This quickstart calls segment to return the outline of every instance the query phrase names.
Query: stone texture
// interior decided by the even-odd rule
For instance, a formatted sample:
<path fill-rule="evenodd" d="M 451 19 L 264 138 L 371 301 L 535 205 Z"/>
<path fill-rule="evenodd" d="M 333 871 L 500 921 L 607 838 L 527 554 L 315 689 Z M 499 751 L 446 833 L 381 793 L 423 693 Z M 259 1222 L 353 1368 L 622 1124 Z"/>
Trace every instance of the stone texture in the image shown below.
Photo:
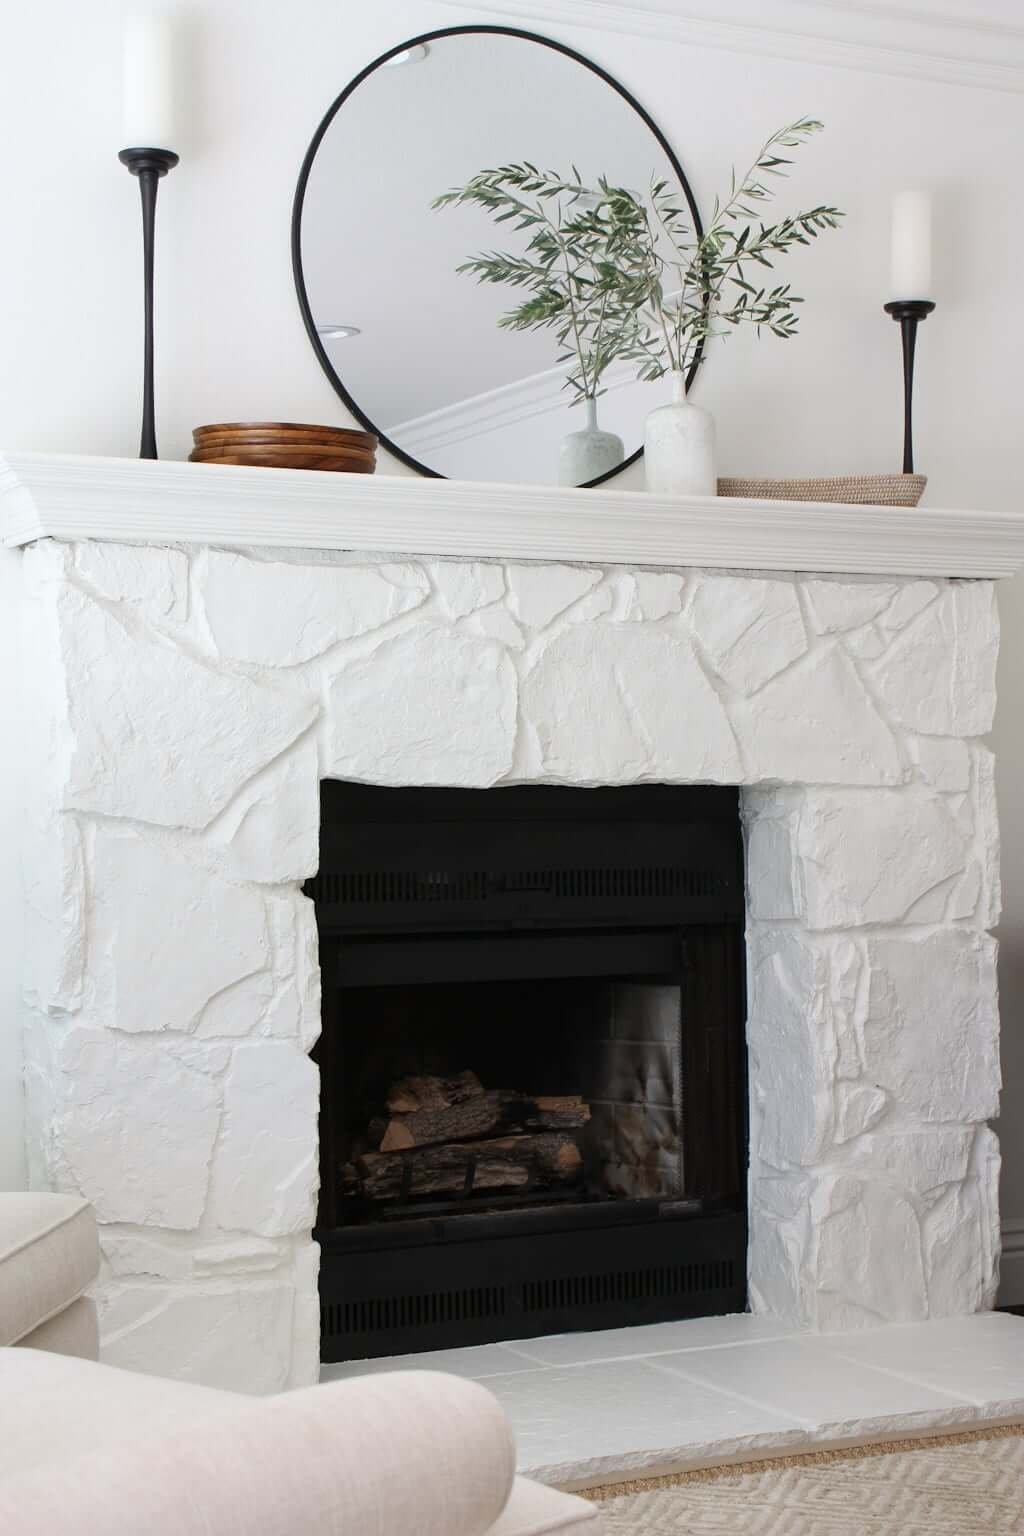
<path fill-rule="evenodd" d="M 120 1283 L 110 1287 L 99 1299 L 103 1360 L 106 1364 L 239 1392 L 263 1394 L 277 1392 L 291 1385 L 294 1287 L 290 1276 L 277 1281 L 261 1278 L 242 1286 L 229 1282 L 184 1285 Z"/>
<path fill-rule="evenodd" d="M 638 571 L 632 577 L 633 589 L 629 599 L 625 617 L 630 622 L 653 622 L 681 612 L 684 580 L 676 574 L 647 571 Z"/>
<path fill-rule="evenodd" d="M 507 571 L 511 609 L 516 618 L 527 627 L 537 630 L 545 628 L 552 620 L 591 590 L 601 579 L 601 571 L 561 565 L 510 565 Z"/>
<path fill-rule="evenodd" d="M 365 634 L 423 603 L 430 592 L 426 574 L 417 566 L 406 564 L 379 564 L 363 566 L 324 566 L 253 560 L 241 555 L 209 551 L 200 579 L 207 623 L 220 655 L 272 667 L 289 667 L 312 659 L 342 640 Z M 253 623 L 253 612 L 259 615 L 259 623 Z"/>
<path fill-rule="evenodd" d="M 819 633 L 833 634 L 857 629 L 875 619 L 891 604 L 899 589 L 895 583 L 859 582 L 821 579 L 804 581 L 803 588 L 807 595 L 813 623 Z"/>
<path fill-rule="evenodd" d="M 318 1106 L 319 1072 L 308 1056 L 287 1042 L 267 1041 L 240 1045 L 235 1049 L 224 1084 L 224 1119 L 213 1168 L 208 1213 L 210 1222 L 221 1229 L 277 1236 L 312 1228 L 318 1184 L 316 1121 Z"/>
<path fill-rule="evenodd" d="M 501 566 L 469 561 L 436 561 L 431 568 L 431 579 L 440 596 L 447 615 L 456 620 L 500 600 L 504 595 L 506 588 L 505 574 Z"/>
<path fill-rule="evenodd" d="M 32 1179 L 88 1194 L 105 1226 L 100 1296 L 106 1356 L 128 1366 L 259 1391 L 308 1383 L 317 1375 L 317 1249 L 310 1236 L 317 1188 L 317 1073 L 307 1054 L 320 1032 L 320 979 L 313 907 L 298 888 L 318 862 L 318 779 L 325 774 L 389 783 L 497 784 L 514 781 L 742 783 L 747 840 L 750 1079 L 750 1296 L 753 1309 L 812 1327 L 848 1327 L 991 1305 L 998 1266 L 998 1149 L 984 1122 L 998 1104 L 994 947 L 983 932 L 998 916 L 998 841 L 991 755 L 974 739 L 990 719 L 996 630 L 990 583 L 808 579 L 431 560 L 400 563 L 298 551 L 267 559 L 217 552 L 43 544 L 25 552 L 27 696 L 41 701 L 25 737 L 30 760 L 26 1094 Z M 663 1052 L 678 994 L 621 987 L 610 1040 L 599 1042 L 620 1173 L 636 1181 L 636 1160 L 661 1157 L 632 1105 L 641 1080 L 672 1099 L 672 1061 Z"/>
<path fill-rule="evenodd" d="M 813 1322 L 822 1329 L 839 1331 L 871 1321 L 876 1323 L 919 1320 L 929 1315 L 918 1218 L 911 1201 L 897 1189 L 871 1179 L 826 1175 L 819 1181 L 811 1202 L 811 1217 L 815 1232 L 814 1295 Z"/>
<path fill-rule="evenodd" d="M 965 869 L 969 845 L 947 805 L 937 796 L 914 795 L 906 791 L 885 791 L 854 795 L 814 790 L 806 796 L 798 818 L 796 836 L 805 921 L 813 929 L 848 927 L 901 921 L 925 895 Z"/>
<path fill-rule="evenodd" d="M 153 622 L 169 621 L 182 624 L 188 616 L 188 557 L 183 551 L 152 546 L 126 546 L 93 541 L 76 545 L 74 569 L 77 575 L 108 600 L 125 603 L 140 610 Z"/>
<path fill-rule="evenodd" d="M 986 582 L 950 583 L 937 603 L 929 606 L 897 638 L 883 659 L 866 669 L 873 688 L 892 720 L 911 730 L 939 736 L 978 736 L 991 729 L 995 703 L 995 669 L 998 650 L 998 634 L 993 585 Z"/>
<path fill-rule="evenodd" d="M 701 576 L 688 612 L 701 649 L 716 672 L 729 686 L 745 694 L 752 693 L 807 652 L 808 641 L 794 583 L 735 576 Z"/>
<path fill-rule="evenodd" d="M 77 1190 L 93 1203 L 99 1220 L 190 1231 L 197 1226 L 205 1207 L 210 1164 L 222 1114 L 219 1075 L 227 1064 L 226 1050 L 155 1036 L 131 1036 L 115 1031 L 76 1026 L 62 1037 L 55 1061 L 58 1085 L 55 1111 L 58 1177 L 61 1187 Z"/>
<path fill-rule="evenodd" d="M 306 735 L 275 762 L 251 779 L 208 829 L 208 843 L 222 852 L 224 871 L 240 878 L 263 883 L 302 881 L 316 873 L 319 859 L 319 769 L 317 745 L 312 733 Z"/>
<path fill-rule="evenodd" d="M 866 1069 L 870 1078 L 922 1121 L 981 1121 L 997 1115 L 999 1087 L 997 996 L 994 941 L 986 935 L 955 929 L 923 937 L 872 938 L 869 942 L 870 986 L 863 1036 Z"/>
<path fill-rule="evenodd" d="M 837 645 L 830 644 L 816 650 L 765 685 L 754 697 L 735 701 L 730 712 L 747 759 L 746 779 L 802 783 L 876 785 L 899 783 L 905 777 L 896 738 L 861 683 L 851 662 Z"/>
<path fill-rule="evenodd" d="M 708 682 L 687 639 L 666 632 L 600 623 L 561 634 L 549 643 L 522 684 L 522 714 L 537 733 L 545 775 L 568 782 L 621 783 L 639 779 L 675 778 L 732 782 L 742 777 L 742 766 L 734 737 L 720 699 Z"/>
<path fill-rule="evenodd" d="M 132 835 L 98 830 L 92 859 L 93 905 L 92 1013 L 111 1027 L 129 1032 L 190 1031 L 202 1023 L 212 1026 L 206 1032 L 230 1035 L 247 1033 L 261 1016 L 271 989 L 265 973 L 270 960 L 267 914 L 262 898 L 250 889 L 220 881 Z"/>
<path fill-rule="evenodd" d="M 70 587 L 61 591 L 59 613 L 73 750 L 66 782 L 61 787 L 62 806 L 171 827 L 204 827 L 249 779 L 297 738 L 315 718 L 318 709 L 314 699 L 218 672 L 165 643 L 131 631 L 94 602 Z"/>
<path fill-rule="evenodd" d="M 332 776 L 392 784 L 488 786 L 502 777 L 511 767 L 516 728 L 516 685 L 513 665 L 499 644 L 423 623 L 384 643 L 369 657 L 349 665 L 330 684 L 331 730 L 327 771 Z"/>

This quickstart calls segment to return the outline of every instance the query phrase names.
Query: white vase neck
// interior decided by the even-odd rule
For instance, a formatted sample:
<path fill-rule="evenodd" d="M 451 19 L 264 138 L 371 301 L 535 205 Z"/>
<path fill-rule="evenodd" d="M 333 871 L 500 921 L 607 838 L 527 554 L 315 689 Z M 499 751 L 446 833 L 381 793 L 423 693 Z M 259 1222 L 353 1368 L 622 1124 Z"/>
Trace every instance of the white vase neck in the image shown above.
<path fill-rule="evenodd" d="M 597 410 L 596 397 L 588 396 L 586 402 L 587 430 L 596 430 L 598 425 L 597 420 Z"/>
<path fill-rule="evenodd" d="M 686 375 L 682 371 L 674 370 L 670 373 L 671 387 L 671 403 L 686 403 L 687 396 Z"/>

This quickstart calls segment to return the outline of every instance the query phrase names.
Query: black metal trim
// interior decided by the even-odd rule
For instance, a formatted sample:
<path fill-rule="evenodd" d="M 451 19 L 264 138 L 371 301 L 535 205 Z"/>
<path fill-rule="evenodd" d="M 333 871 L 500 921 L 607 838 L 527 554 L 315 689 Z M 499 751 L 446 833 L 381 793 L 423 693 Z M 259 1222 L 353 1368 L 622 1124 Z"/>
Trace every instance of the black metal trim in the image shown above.
<path fill-rule="evenodd" d="M 639 101 L 606 70 L 569 46 L 525 29 L 495 25 L 463 25 L 431 30 L 396 44 L 363 68 L 336 98 L 319 124 L 303 160 L 294 197 L 291 228 L 292 265 L 300 313 L 315 354 L 326 377 L 351 414 L 369 431 L 375 433 L 382 447 L 401 462 L 429 478 L 448 478 L 398 447 L 362 409 L 341 380 L 321 340 L 311 311 L 303 273 L 301 247 L 301 222 L 308 179 L 320 144 L 341 107 L 362 82 L 395 56 L 415 46 L 427 45 L 440 38 L 463 35 L 502 35 L 534 42 L 564 55 L 591 71 L 612 88 L 641 118 L 665 154 L 687 201 L 698 241 L 704 233 L 696 201 L 683 168 L 661 129 Z M 638 461 L 643 451 L 642 445 L 619 465 L 585 484 L 585 489 L 600 485 Z M 687 374 L 687 390 L 692 384 L 704 354 L 701 340 Z"/>

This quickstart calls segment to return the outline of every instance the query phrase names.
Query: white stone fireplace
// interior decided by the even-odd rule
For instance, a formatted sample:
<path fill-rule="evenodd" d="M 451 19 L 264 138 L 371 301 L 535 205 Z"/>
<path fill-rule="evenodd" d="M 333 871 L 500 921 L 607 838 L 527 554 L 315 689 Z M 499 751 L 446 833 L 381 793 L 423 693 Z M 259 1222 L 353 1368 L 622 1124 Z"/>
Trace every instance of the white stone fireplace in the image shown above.
<path fill-rule="evenodd" d="M 28 924 L 25 989 L 26 1078 L 33 1181 L 86 1194 L 102 1221 L 104 1266 L 99 1296 L 105 1359 L 259 1392 L 317 1377 L 317 1071 L 307 1055 L 321 1027 L 316 929 L 301 883 L 317 869 L 319 780 L 334 777 L 387 785 L 711 783 L 741 785 L 747 844 L 751 1128 L 749 1289 L 752 1308 L 818 1330 L 965 1313 L 993 1304 L 998 1264 L 997 1141 L 985 1122 L 997 1112 L 999 1081 L 994 925 L 999 905 L 997 830 L 990 751 L 997 631 L 993 581 L 1020 558 L 1020 520 L 874 509 L 666 503 L 626 493 L 516 491 L 259 471 L 23 458 L 5 469 L 7 541 L 25 545 L 23 659 L 31 745 L 30 806 L 23 857 Z"/>

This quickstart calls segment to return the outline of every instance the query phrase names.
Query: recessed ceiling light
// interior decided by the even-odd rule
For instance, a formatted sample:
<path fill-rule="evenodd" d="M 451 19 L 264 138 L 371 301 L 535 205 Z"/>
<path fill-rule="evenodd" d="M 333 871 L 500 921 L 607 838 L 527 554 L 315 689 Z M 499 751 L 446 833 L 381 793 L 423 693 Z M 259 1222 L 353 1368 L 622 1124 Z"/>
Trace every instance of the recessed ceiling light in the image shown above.
<path fill-rule="evenodd" d="M 429 50 L 426 44 L 416 44 L 401 51 L 384 61 L 385 67 L 389 67 L 419 62 L 426 58 Z"/>
<path fill-rule="evenodd" d="M 349 324 L 325 324 L 317 326 L 317 333 L 322 339 L 337 340 L 351 338 L 361 334 L 360 328 Z"/>

